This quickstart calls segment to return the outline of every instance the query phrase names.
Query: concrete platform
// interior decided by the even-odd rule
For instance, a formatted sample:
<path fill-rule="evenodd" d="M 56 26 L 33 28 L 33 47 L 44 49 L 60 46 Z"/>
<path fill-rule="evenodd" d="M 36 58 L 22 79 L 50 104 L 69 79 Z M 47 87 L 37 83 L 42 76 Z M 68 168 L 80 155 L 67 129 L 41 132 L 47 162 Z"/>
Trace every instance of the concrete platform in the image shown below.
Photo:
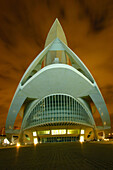
<path fill-rule="evenodd" d="M 0 149 L 0 170 L 3 169 L 24 169 L 24 170 L 28 169 L 49 170 L 80 170 L 84 169 L 82 170 L 104 169 L 113 170 L 113 144 L 101 143 L 96 143 L 98 142 L 92 143 L 86 143 L 80 144 L 79 142 L 77 143 L 59 143 L 43 144 L 39 144 L 36 146 L 31 146 L 16 148 L 17 147 L 10 148 Z"/>

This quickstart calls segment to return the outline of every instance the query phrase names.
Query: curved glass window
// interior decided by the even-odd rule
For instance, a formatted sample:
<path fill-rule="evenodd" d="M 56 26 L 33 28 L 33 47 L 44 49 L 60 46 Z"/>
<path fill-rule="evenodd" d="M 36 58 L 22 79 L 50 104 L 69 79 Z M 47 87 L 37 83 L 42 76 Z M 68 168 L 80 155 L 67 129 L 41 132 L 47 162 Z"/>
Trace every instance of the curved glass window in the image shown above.
<path fill-rule="evenodd" d="M 30 113 L 28 119 L 27 117 L 26 127 L 45 124 L 50 123 L 67 122 L 84 123 L 91 124 L 90 121 L 90 119 L 86 111 L 80 103 L 73 98 L 69 96 L 63 95 L 52 95 L 44 98 L 36 104 L 35 104 Z"/>

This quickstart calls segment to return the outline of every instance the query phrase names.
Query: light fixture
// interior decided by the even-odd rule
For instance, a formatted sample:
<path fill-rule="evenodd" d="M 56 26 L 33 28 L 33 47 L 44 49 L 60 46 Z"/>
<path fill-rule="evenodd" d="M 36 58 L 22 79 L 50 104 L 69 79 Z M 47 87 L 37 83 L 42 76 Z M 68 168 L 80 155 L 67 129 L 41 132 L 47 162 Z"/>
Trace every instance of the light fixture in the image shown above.
<path fill-rule="evenodd" d="M 37 136 L 37 134 L 35 130 L 33 133 L 33 136 Z"/>
<path fill-rule="evenodd" d="M 80 136 L 80 143 L 83 143 L 84 141 L 84 136 Z"/>
<path fill-rule="evenodd" d="M 16 143 L 18 144 L 15 146 L 20 147 L 20 143 Z"/>
<path fill-rule="evenodd" d="M 84 134 L 84 129 L 81 129 L 81 134 Z"/>
<path fill-rule="evenodd" d="M 34 138 L 34 144 L 35 146 L 38 142 L 37 138 Z"/>

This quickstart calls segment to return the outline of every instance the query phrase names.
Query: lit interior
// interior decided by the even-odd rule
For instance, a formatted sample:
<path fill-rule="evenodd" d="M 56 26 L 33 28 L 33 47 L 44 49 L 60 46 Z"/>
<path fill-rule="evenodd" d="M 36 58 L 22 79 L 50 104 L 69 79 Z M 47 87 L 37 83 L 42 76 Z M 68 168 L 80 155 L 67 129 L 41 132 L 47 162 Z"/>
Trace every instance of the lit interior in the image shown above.
<path fill-rule="evenodd" d="M 36 138 L 34 138 L 34 144 L 36 145 L 38 143 L 38 139 Z"/>
<path fill-rule="evenodd" d="M 84 134 L 84 130 L 82 128 L 81 130 L 81 134 Z"/>
<path fill-rule="evenodd" d="M 50 134 L 50 130 L 47 130 L 43 131 L 38 131 L 38 135 L 43 135 Z"/>
<path fill-rule="evenodd" d="M 80 141 L 81 143 L 84 142 L 84 136 L 80 136 Z"/>
<path fill-rule="evenodd" d="M 79 129 L 68 129 L 67 132 L 67 134 L 79 134 Z"/>
<path fill-rule="evenodd" d="M 37 136 L 36 130 L 34 133 L 33 131 L 33 136 Z"/>
<path fill-rule="evenodd" d="M 66 129 L 60 129 L 58 130 L 51 130 L 51 134 L 53 135 L 57 135 L 66 134 Z"/>

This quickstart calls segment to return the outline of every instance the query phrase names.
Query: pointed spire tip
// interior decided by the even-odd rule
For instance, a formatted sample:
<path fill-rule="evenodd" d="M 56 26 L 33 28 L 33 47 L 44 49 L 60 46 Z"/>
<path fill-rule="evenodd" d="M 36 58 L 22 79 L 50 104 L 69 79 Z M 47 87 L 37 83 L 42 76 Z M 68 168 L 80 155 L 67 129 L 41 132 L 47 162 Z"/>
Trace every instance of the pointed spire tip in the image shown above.
<path fill-rule="evenodd" d="M 59 22 L 58 17 L 57 19 L 56 17 L 55 22 Z"/>
<path fill-rule="evenodd" d="M 66 44 L 67 44 L 67 42 L 64 32 L 60 23 L 58 19 L 59 18 L 56 18 L 47 36 L 45 44 L 45 47 L 49 44 L 56 38 L 58 38 Z"/>

